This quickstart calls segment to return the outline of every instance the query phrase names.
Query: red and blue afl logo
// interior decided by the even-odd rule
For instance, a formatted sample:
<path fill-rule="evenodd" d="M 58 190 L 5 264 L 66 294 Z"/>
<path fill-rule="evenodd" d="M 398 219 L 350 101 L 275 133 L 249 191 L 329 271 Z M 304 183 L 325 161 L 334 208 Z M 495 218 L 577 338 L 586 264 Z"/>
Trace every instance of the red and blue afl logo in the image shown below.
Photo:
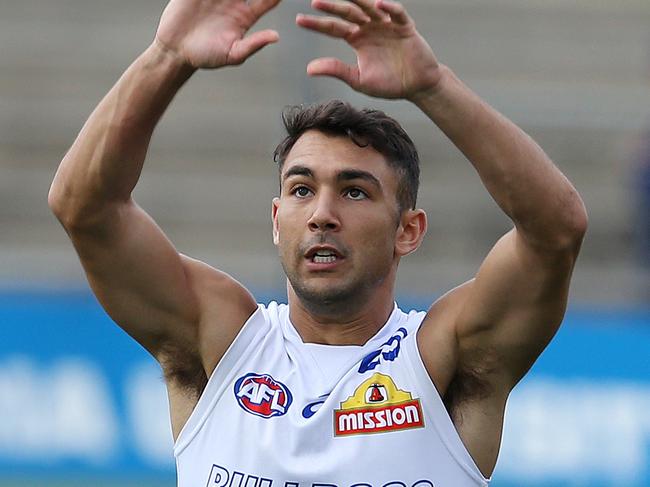
<path fill-rule="evenodd" d="M 284 415 L 287 411 L 292 402 L 292 396 L 288 388 L 280 382 L 275 380 L 268 374 L 261 374 L 249 373 L 237 380 L 234 386 L 234 393 L 240 406 L 246 411 L 254 415 L 267 418 Z"/>

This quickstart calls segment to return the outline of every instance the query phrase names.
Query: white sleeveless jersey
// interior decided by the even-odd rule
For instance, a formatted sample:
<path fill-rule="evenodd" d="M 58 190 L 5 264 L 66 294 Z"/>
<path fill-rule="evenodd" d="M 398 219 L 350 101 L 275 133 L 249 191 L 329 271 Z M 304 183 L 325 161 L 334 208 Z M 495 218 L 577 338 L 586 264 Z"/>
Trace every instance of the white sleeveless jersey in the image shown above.
<path fill-rule="evenodd" d="M 270 303 L 268 307 L 261 305 L 246 323 L 216 368 L 174 447 L 179 487 L 472 487 L 488 485 L 464 446 L 421 360 L 416 343 L 416 334 L 425 312 L 404 313 L 396 306 L 384 327 L 363 346 L 332 346 L 304 343 L 290 321 L 288 306 Z"/>

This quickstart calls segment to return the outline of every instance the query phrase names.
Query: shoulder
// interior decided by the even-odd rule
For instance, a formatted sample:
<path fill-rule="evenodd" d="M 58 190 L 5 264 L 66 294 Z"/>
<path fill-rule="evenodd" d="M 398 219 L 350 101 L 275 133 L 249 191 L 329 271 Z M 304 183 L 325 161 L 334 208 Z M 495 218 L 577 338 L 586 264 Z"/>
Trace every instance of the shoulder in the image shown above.
<path fill-rule="evenodd" d="M 201 383 L 207 380 L 221 358 L 248 319 L 258 307 L 253 296 L 244 286 L 231 276 L 205 263 L 181 254 L 185 275 L 198 304 L 199 316 L 191 339 L 186 343 L 175 342 L 166 346 L 159 360 L 168 378 L 192 389 L 201 388 Z"/>
<path fill-rule="evenodd" d="M 475 345 L 470 349 L 461 346 L 462 337 L 459 330 L 459 323 L 468 298 L 473 290 L 475 279 L 471 279 L 451 290 L 434 302 L 428 311 L 426 316 L 418 333 L 417 344 L 424 364 L 432 380 L 443 398 L 450 415 L 458 404 L 469 399 L 485 399 L 494 395 L 501 397 L 501 391 L 493 379 L 495 369 L 497 368 L 498 356 L 488 342 L 477 340 Z"/>
<path fill-rule="evenodd" d="M 457 329 L 458 318 L 461 313 L 465 302 L 473 284 L 473 279 L 454 288 L 436 300 L 430 307 L 417 333 L 417 346 L 423 362 L 431 378 L 443 398 L 448 388 L 458 373 L 460 362 Z"/>
<path fill-rule="evenodd" d="M 242 321 L 242 325 L 257 307 L 254 297 L 243 285 L 230 275 L 211 266 L 201 261 L 182 255 L 183 267 L 188 280 L 199 303 L 200 312 L 199 329 L 206 317 L 214 318 L 216 313 L 219 322 Z"/>
<path fill-rule="evenodd" d="M 157 358 L 162 368 L 168 392 L 173 435 L 175 439 L 195 407 L 207 384 L 209 378 L 217 365 L 251 315 L 256 311 L 257 305 L 251 293 L 233 277 L 201 261 L 181 255 L 183 270 L 197 302 L 199 310 L 199 318 L 192 328 L 192 335 L 185 341 L 176 340 L 172 343 L 165 344 Z"/>

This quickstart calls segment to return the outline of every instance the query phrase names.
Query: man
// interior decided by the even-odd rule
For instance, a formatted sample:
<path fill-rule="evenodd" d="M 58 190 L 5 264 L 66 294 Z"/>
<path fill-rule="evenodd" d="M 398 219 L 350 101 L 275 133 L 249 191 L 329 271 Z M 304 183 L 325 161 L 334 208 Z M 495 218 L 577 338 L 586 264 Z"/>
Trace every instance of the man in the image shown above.
<path fill-rule="evenodd" d="M 555 334 L 565 311 L 570 277 L 586 227 L 586 211 L 576 190 L 529 137 L 479 99 L 436 58 L 402 5 L 388 0 L 313 0 L 311 5 L 326 16 L 298 15 L 298 26 L 346 41 L 357 53 L 356 67 L 328 57 L 310 62 L 308 74 L 337 77 L 358 91 L 381 98 L 405 99 L 420 108 L 471 161 L 489 192 L 515 225 L 490 251 L 474 278 L 438 299 L 427 312 L 403 314 L 394 304 L 394 282 L 399 259 L 417 249 L 426 231 L 426 215 L 415 207 L 417 153 L 397 123 L 377 111 L 359 112 L 338 101 L 287 115 L 288 137 L 275 151 L 280 167 L 280 196 L 273 201 L 273 234 L 287 277 L 288 305 L 259 306 L 240 283 L 207 265 L 178 253 L 151 219 L 131 198 L 155 125 L 178 90 L 196 70 L 239 64 L 279 37 L 272 29 L 246 35 L 246 31 L 280 0 L 172 0 L 163 13 L 154 43 L 136 60 L 93 113 L 60 166 L 50 192 L 50 205 L 74 243 L 94 292 L 112 318 L 153 355 L 165 370 L 180 485 L 253 485 L 290 484 L 447 486 L 452 487 L 486 485 L 496 462 L 507 396 Z"/>

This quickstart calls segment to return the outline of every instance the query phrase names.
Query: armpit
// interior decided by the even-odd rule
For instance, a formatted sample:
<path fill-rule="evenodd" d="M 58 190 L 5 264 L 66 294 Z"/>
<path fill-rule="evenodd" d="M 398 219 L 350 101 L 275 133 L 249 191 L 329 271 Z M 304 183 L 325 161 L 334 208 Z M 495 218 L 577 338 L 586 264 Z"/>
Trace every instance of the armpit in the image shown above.
<path fill-rule="evenodd" d="M 168 346 L 162 351 L 159 359 L 163 372 L 164 377 L 167 384 L 172 384 L 181 389 L 194 398 L 198 399 L 204 390 L 208 382 L 208 378 L 197 352 L 193 352 L 177 347 Z"/>
<path fill-rule="evenodd" d="M 463 405 L 469 402 L 482 400 L 490 396 L 493 392 L 492 387 L 485 378 L 486 371 L 478 367 L 464 367 L 456 372 L 446 391 L 443 398 L 443 402 L 447 411 L 455 425 L 459 425 L 462 421 L 462 417 Z"/>

